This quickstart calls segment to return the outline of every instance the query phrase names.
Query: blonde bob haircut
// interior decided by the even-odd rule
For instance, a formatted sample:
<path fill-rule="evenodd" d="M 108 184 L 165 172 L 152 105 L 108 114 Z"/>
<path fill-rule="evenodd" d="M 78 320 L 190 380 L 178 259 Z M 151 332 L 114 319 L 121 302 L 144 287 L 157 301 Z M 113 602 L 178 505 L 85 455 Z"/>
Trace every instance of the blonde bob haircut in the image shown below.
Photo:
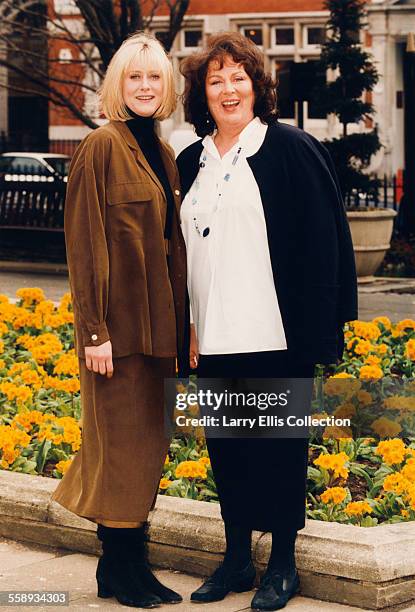
<path fill-rule="evenodd" d="M 163 101 L 155 113 L 154 118 L 162 120 L 170 116 L 176 107 L 176 98 L 172 65 L 163 47 L 156 38 L 143 32 L 139 32 L 126 39 L 111 59 L 102 84 L 98 92 L 103 113 L 107 119 L 125 121 L 132 118 L 128 108 L 124 102 L 122 93 L 124 77 L 133 61 L 138 58 L 142 70 L 155 70 L 161 72 L 163 85 Z"/>

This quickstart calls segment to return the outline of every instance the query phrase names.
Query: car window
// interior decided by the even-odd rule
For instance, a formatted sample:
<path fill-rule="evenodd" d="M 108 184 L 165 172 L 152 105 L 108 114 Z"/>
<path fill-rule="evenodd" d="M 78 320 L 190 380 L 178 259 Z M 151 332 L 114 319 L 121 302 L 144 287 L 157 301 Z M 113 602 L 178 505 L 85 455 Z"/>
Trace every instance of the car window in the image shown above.
<path fill-rule="evenodd" d="M 60 176 L 67 176 L 69 172 L 70 159 L 60 158 L 51 158 L 49 156 L 46 160 L 48 164 L 49 164 L 57 171 Z"/>
<path fill-rule="evenodd" d="M 27 157 L 14 157 L 11 162 L 9 166 L 9 173 L 27 174 L 44 175 L 49 175 L 50 173 L 44 165 L 39 161 L 35 159 Z"/>

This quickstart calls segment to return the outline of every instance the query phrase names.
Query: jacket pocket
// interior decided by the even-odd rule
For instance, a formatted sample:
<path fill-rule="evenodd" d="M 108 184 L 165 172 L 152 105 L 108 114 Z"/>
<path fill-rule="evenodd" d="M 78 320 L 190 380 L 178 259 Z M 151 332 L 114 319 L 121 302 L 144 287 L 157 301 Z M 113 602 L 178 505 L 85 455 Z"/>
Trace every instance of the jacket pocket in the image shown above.
<path fill-rule="evenodd" d="M 129 183 L 119 183 L 113 184 L 107 187 L 107 201 L 110 206 L 114 205 L 149 202 L 152 198 L 152 193 L 150 185 L 148 183 L 138 182 L 131 182 Z"/>

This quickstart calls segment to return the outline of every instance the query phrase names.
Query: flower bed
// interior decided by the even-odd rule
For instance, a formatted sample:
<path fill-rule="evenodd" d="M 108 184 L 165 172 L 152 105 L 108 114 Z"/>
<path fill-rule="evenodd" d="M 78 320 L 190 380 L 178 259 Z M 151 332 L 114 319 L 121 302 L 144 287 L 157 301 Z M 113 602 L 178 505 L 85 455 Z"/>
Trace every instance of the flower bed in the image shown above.
<path fill-rule="evenodd" d="M 368 427 L 380 438 L 391 438 L 379 442 L 367 435 L 352 440 L 351 430 L 327 427 L 322 436 L 311 439 L 308 481 L 307 513 L 310 518 L 369 526 L 382 522 L 401 522 L 415 519 L 415 385 L 413 379 L 415 371 L 415 321 L 407 319 L 394 325 L 385 317 L 378 317 L 371 322 L 353 321 L 346 326 L 346 347 L 343 362 L 331 372 L 324 384 L 325 398 L 336 403 L 334 414 L 351 417 L 357 430 Z M 69 294 L 65 295 L 58 306 L 47 300 L 40 289 L 19 289 L 15 305 L 5 295 L 0 297 L 0 468 L 17 472 L 62 478 L 81 442 L 78 365 L 73 346 L 73 317 Z M 217 495 L 204 438 L 180 434 L 173 439 L 164 467 L 160 488 L 161 494 L 217 502 Z M 398 395 L 390 381 L 399 379 L 408 382 Z M 383 416 L 375 418 L 374 407 L 382 403 Z"/>

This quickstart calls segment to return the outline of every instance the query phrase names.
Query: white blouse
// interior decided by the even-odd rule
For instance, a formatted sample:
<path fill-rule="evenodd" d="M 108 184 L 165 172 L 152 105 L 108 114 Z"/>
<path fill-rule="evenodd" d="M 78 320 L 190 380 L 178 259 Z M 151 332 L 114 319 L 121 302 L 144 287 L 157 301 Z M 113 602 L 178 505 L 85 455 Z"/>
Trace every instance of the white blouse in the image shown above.
<path fill-rule="evenodd" d="M 195 325 L 201 354 L 224 354 L 280 350 L 286 349 L 287 345 L 274 283 L 269 251 L 266 226 L 259 189 L 246 158 L 256 153 L 264 141 L 267 127 L 256 117 L 242 131 L 236 144 L 221 158 L 212 137 L 208 136 L 203 139 L 204 148 L 201 155 L 199 172 L 184 200 L 181 209 L 181 225 L 187 249 L 188 283 L 192 319 Z"/>

